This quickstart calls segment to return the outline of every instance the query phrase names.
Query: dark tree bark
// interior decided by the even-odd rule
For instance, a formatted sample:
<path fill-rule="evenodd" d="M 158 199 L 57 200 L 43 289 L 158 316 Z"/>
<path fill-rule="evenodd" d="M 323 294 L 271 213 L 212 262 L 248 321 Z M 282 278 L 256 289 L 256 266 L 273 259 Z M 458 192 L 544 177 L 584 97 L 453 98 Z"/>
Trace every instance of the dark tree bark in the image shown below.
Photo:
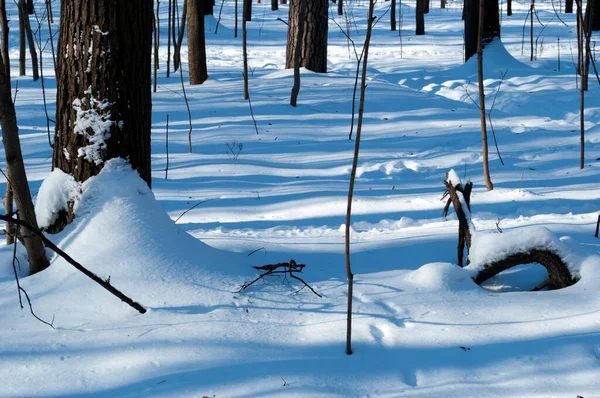
<path fill-rule="evenodd" d="M 287 4 L 287 0 L 280 0 L 280 4 L 284 5 Z"/>
<path fill-rule="evenodd" d="M 446 0 L 441 0 L 441 1 L 440 5 L 441 9 L 445 9 L 446 7 Z"/>
<path fill-rule="evenodd" d="M 327 50 L 328 28 L 328 0 L 306 0 L 306 11 L 304 23 L 304 32 L 301 49 L 300 58 L 300 67 L 304 67 L 314 72 L 323 73 L 327 72 Z M 288 31 L 286 53 L 286 68 L 293 68 L 296 48 L 296 39 L 299 28 L 298 24 L 300 15 L 300 5 L 298 0 L 292 0 L 289 6 Z"/>
<path fill-rule="evenodd" d="M 507 0 L 507 16 L 512 16 L 512 0 Z"/>
<path fill-rule="evenodd" d="M 130 164 L 150 186 L 151 182 L 150 151 L 151 105 L 151 60 L 153 13 L 152 1 L 84 0 L 63 0 L 61 6 L 61 17 L 58 48 L 63 49 L 59 53 L 57 69 L 57 81 L 61 82 L 57 90 L 57 113 L 53 165 L 70 174 L 78 181 L 84 181 L 100 172 L 104 161 L 118 157 L 129 159 Z M 93 117 L 103 122 L 103 129 L 78 128 L 78 118 Z M 66 225 L 70 217 L 61 217 L 59 224 Z"/>
<path fill-rule="evenodd" d="M 339 16 L 343 15 L 343 10 L 344 4 L 343 6 L 344 1 L 342 0 L 338 0 L 337 8 L 337 12 Z"/>
<path fill-rule="evenodd" d="M 202 10 L 202 3 L 210 2 L 210 0 L 187 0 L 188 34 L 188 57 L 190 84 L 201 84 L 208 79 L 206 57 L 205 40 L 204 17 Z"/>
<path fill-rule="evenodd" d="M 390 25 L 391 31 L 396 31 L 396 0 L 391 0 L 390 11 Z"/>
<path fill-rule="evenodd" d="M 213 15 L 214 3 L 214 1 L 212 0 L 202 0 L 203 6 L 203 11 L 204 15 Z"/>
<path fill-rule="evenodd" d="M 0 59 L 0 124 L 2 131 L 2 139 L 6 156 L 7 172 L 7 184 L 11 184 L 19 213 L 19 217 L 27 222 L 37 229 L 37 222 L 22 156 L 17 122 L 15 110 L 11 95 L 11 91 L 9 77 L 6 73 L 4 62 Z M 31 275 L 48 267 L 48 261 L 45 255 L 45 248 L 41 238 L 33 233 L 30 229 L 22 228 L 21 235 L 28 257 Z"/>
<path fill-rule="evenodd" d="M 585 18 L 585 25 L 588 36 L 591 31 L 600 31 L 600 0 L 589 0 L 586 7 Z"/>
<path fill-rule="evenodd" d="M 244 18 L 245 21 L 251 21 L 252 19 L 252 1 L 243 1 L 242 18 Z"/>
<path fill-rule="evenodd" d="M 297 99 L 300 89 L 300 56 L 302 44 L 302 38 L 304 34 L 304 23 L 306 11 L 306 4 L 307 0 L 298 0 L 300 3 L 300 9 L 296 42 L 294 64 L 294 81 L 293 86 L 291 92 L 291 98 L 290 102 L 291 106 L 296 107 L 297 103 Z"/>
<path fill-rule="evenodd" d="M 465 50 L 465 61 L 475 55 L 477 51 L 479 31 L 478 33 L 479 21 L 479 0 L 465 0 L 464 13 L 463 12 L 465 26 L 464 30 Z M 498 0 L 484 0 L 484 5 L 485 11 L 483 19 L 483 23 L 482 42 L 484 47 L 495 38 L 500 36 L 500 28 Z"/>
<path fill-rule="evenodd" d="M 25 0 L 19 0 L 18 6 L 19 12 L 19 21 L 22 26 L 23 32 L 26 36 L 30 54 L 32 66 L 33 81 L 37 81 L 39 79 L 38 58 L 33 35 L 27 10 L 27 5 Z M 22 68 L 24 74 L 25 68 L 24 64 L 26 56 L 22 55 L 20 61 L 24 62 Z M 24 48 L 24 41 L 19 45 L 21 46 L 20 50 Z M 22 39 L 21 35 L 21 25 L 20 27 L 20 39 Z"/>
<path fill-rule="evenodd" d="M 428 14 L 429 13 L 430 5 L 430 0 L 424 0 L 424 11 L 423 9 L 424 14 Z"/>
<path fill-rule="evenodd" d="M 243 14 L 242 19 L 242 39 L 243 61 L 243 75 L 244 85 L 243 89 L 244 93 L 244 100 L 249 100 L 248 78 L 248 70 L 247 47 L 247 32 L 246 25 L 247 21 Z M 252 0 L 243 0 L 243 5 L 244 15 L 247 8 L 246 3 L 250 3 Z"/>
<path fill-rule="evenodd" d="M 278 0 L 271 0 L 271 10 L 274 11 L 278 10 L 278 6 L 279 4 Z"/>
<path fill-rule="evenodd" d="M 416 35 L 424 35 L 425 33 L 424 13 L 425 3 L 426 0 L 417 0 L 416 3 Z"/>
<path fill-rule="evenodd" d="M 573 0 L 566 0 L 565 3 L 565 13 L 573 13 Z"/>

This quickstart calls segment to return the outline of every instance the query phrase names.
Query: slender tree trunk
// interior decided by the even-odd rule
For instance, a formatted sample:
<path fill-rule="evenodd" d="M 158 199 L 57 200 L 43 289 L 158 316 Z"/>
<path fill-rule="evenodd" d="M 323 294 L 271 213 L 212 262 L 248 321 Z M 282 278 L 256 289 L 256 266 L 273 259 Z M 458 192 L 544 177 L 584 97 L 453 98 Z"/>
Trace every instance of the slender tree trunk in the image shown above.
<path fill-rule="evenodd" d="M 0 125 L 2 129 L 2 139 L 6 156 L 8 184 L 11 184 L 19 212 L 19 217 L 37 228 L 37 222 L 22 156 L 15 110 L 11 95 L 9 77 L 6 73 L 6 68 L 3 61 L 0 61 Z M 31 275 L 48 267 L 48 261 L 45 255 L 45 248 L 41 238 L 26 228 L 21 228 L 22 239 L 27 252 Z"/>
<path fill-rule="evenodd" d="M 302 38 L 304 34 L 304 22 L 306 11 L 306 0 L 298 0 L 300 4 L 299 18 L 298 23 L 298 27 L 296 41 L 295 53 L 294 62 L 294 81 L 291 93 L 291 98 L 290 102 L 291 106 L 296 107 L 297 99 L 300 89 L 300 56 L 302 44 Z"/>
<path fill-rule="evenodd" d="M 307 0 L 304 24 L 304 32 L 300 58 L 300 66 L 308 69 L 314 72 L 321 73 L 327 72 L 327 46 L 328 24 L 328 4 L 327 0 Z M 298 0 L 292 0 L 289 7 L 288 29 L 286 53 L 286 69 L 294 68 L 294 63 L 300 10 L 300 5 Z"/>
<path fill-rule="evenodd" d="M 5 214 L 9 215 L 13 213 L 14 210 L 13 205 L 14 196 L 12 186 L 7 180 L 7 183 L 4 200 L 4 204 Z M 6 229 L 6 244 L 10 245 L 14 244 L 15 240 L 15 232 L 14 225 L 10 222 L 7 221 L 5 231 Z"/>
<path fill-rule="evenodd" d="M 338 0 L 337 8 L 337 12 L 339 16 L 343 15 L 344 1 L 345 0 Z"/>
<path fill-rule="evenodd" d="M 348 356 L 352 354 L 351 340 L 352 322 L 353 279 L 355 279 L 351 269 L 350 254 L 350 230 L 352 203 L 355 180 L 359 154 L 363 120 L 366 86 L 366 77 L 369 48 L 374 18 L 373 16 L 375 0 L 370 0 L 369 4 L 368 23 L 364 46 L 364 54 L 362 70 L 360 100 L 354 151 L 353 161 L 350 179 L 345 226 L 345 255 L 346 271 L 348 282 L 347 322 L 346 349 L 345 351 Z"/>
<path fill-rule="evenodd" d="M 23 29 L 27 39 L 32 64 L 32 68 L 33 80 L 36 81 L 39 79 L 39 73 L 37 53 L 35 46 L 35 42 L 33 36 L 30 24 L 29 15 L 27 11 L 27 5 L 25 0 L 19 0 L 18 4 L 20 21 L 22 20 Z M 23 71 L 25 68 L 24 63 L 25 63 L 23 54 Z M 21 45 L 24 46 L 24 41 Z"/>
<path fill-rule="evenodd" d="M 573 0 L 566 0 L 565 3 L 565 13 L 573 13 Z"/>
<path fill-rule="evenodd" d="M 441 0 L 440 8 L 443 9 L 447 8 L 446 7 L 446 0 Z"/>
<path fill-rule="evenodd" d="M 585 106 L 584 102 L 585 96 L 585 91 L 587 88 L 587 82 L 584 61 L 584 30 L 582 12 L 582 0 L 576 0 L 577 28 L 578 56 L 578 72 L 581 78 L 580 91 L 580 169 L 584 169 L 585 151 L 585 141 L 584 124 L 585 120 L 584 115 Z"/>
<path fill-rule="evenodd" d="M 26 76 L 26 44 L 25 29 L 25 25 L 22 12 L 18 11 L 19 29 L 19 76 Z M 17 3 L 19 11 L 20 9 L 20 1 L 22 0 L 17 0 L 19 3 Z"/>
<path fill-rule="evenodd" d="M 182 9 L 181 22 L 177 39 L 177 41 L 174 46 L 174 56 L 173 54 L 174 62 L 174 72 L 178 70 L 180 66 L 181 61 L 180 57 L 182 42 L 185 34 L 185 30 L 187 18 L 187 0 L 184 0 Z"/>
<path fill-rule="evenodd" d="M 187 0 L 188 6 L 187 14 L 188 18 L 188 57 L 190 84 L 201 84 L 208 79 L 206 57 L 204 20 L 204 16 L 202 6 L 202 2 L 207 2 L 207 0 Z"/>
<path fill-rule="evenodd" d="M 271 0 L 271 10 L 274 11 L 278 10 L 278 6 L 279 4 L 278 0 Z"/>
<path fill-rule="evenodd" d="M 533 61 L 534 57 L 534 52 L 533 31 L 533 18 L 535 11 L 535 0 L 531 0 L 530 7 L 530 13 L 529 11 L 530 18 L 530 61 Z"/>
<path fill-rule="evenodd" d="M 0 52 L 4 66 L 5 66 L 5 71 L 8 81 L 9 86 L 10 84 L 10 70 L 9 47 L 9 28 L 5 4 L 6 0 L 0 0 L 0 28 L 2 32 L 0 40 Z"/>
<path fill-rule="evenodd" d="M 151 182 L 150 147 L 151 112 L 151 68 L 153 5 L 150 1 L 89 0 L 70 0 L 62 2 L 59 41 L 58 46 L 61 50 L 58 57 L 57 81 L 62 82 L 57 89 L 57 112 L 53 165 L 74 176 L 76 181 L 83 181 L 99 173 L 106 160 L 118 157 L 129 159 L 130 164 L 150 186 Z M 55 230 L 61 230 L 73 216 L 60 216 Z M 86 127 L 85 118 L 96 118 L 102 128 Z"/>
<path fill-rule="evenodd" d="M 478 40 L 477 53 L 478 75 L 479 101 L 482 138 L 483 166 L 483 170 L 486 187 L 489 191 L 493 190 L 493 184 L 490 177 L 488 161 L 488 147 L 486 121 L 485 102 L 485 98 L 483 80 L 483 39 L 484 25 L 485 1 L 480 1 L 479 8 L 479 18 Z"/>
<path fill-rule="evenodd" d="M 391 31 L 396 31 L 396 0 L 391 0 L 390 11 L 390 25 Z"/>
<path fill-rule="evenodd" d="M 429 13 L 430 5 L 430 0 L 424 0 L 424 11 L 423 9 L 424 14 L 428 14 Z"/>
<path fill-rule="evenodd" d="M 249 100 L 248 79 L 248 71 L 247 48 L 247 33 L 246 26 L 247 20 L 245 16 L 247 8 L 247 3 L 251 3 L 251 0 L 243 0 L 243 4 L 242 27 L 242 37 L 243 59 L 243 68 L 244 90 L 244 100 Z"/>
<path fill-rule="evenodd" d="M 507 16 L 512 16 L 512 0 L 507 0 Z"/>
<path fill-rule="evenodd" d="M 424 35 L 425 33 L 424 13 L 425 3 L 426 0 L 417 0 L 416 3 L 416 35 Z"/>

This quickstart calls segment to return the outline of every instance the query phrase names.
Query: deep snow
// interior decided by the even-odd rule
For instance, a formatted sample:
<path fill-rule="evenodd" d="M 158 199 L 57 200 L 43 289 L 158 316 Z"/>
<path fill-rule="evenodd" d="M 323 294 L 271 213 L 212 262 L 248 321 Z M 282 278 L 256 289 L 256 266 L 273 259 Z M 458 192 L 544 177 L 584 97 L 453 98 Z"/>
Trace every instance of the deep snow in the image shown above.
<path fill-rule="evenodd" d="M 354 355 L 344 355 L 346 289 L 343 248 L 344 214 L 354 142 L 348 140 L 352 91 L 356 62 L 336 24 L 330 21 L 327 75 L 303 71 L 297 109 L 288 105 L 293 74 L 284 69 L 286 28 L 287 5 L 272 13 L 269 2 L 253 5 L 253 21 L 249 23 L 250 91 L 259 134 L 255 131 L 247 101 L 242 101 L 241 42 L 233 37 L 233 2 L 226 1 L 217 36 L 214 17 L 205 18 L 210 79 L 201 86 L 186 87 L 193 116 L 193 153 L 188 153 L 188 120 L 177 74 L 166 79 L 166 24 L 162 27 L 158 91 L 153 97 L 153 191 L 119 160 L 107 162 L 103 173 L 80 186 L 50 169 L 51 160 L 39 83 L 20 77 L 16 105 L 26 166 L 44 226 L 67 200 L 77 200 L 75 223 L 51 239 L 68 253 L 150 310 L 141 316 L 55 256 L 48 271 L 20 279 L 33 300 L 36 314 L 55 323 L 54 331 L 20 309 L 11 265 L 12 247 L 0 248 L 0 396 L 39 396 L 304 397 L 308 396 L 459 397 L 600 397 L 600 257 L 593 233 L 600 205 L 598 175 L 600 101 L 594 79 L 586 96 L 586 168 L 578 170 L 578 95 L 569 48 L 575 49 L 575 17 L 561 14 L 568 28 L 553 17 L 551 4 L 536 3 L 541 21 L 549 24 L 541 34 L 537 61 L 529 62 L 527 44 L 521 54 L 521 28 L 529 3 L 513 2 L 514 16 L 502 19 L 502 43 L 494 42 L 485 52 L 487 108 L 506 72 L 491 115 L 504 167 L 491 144 L 489 153 L 494 191 L 486 192 L 482 177 L 478 110 L 470 97 L 476 98 L 476 63 L 462 63 L 461 3 L 451 2 L 445 11 L 435 2 L 426 18 L 426 36 L 414 37 L 414 2 L 403 3 L 402 46 L 397 32 L 389 32 L 388 3 L 377 4 L 378 17 L 370 52 L 364 128 L 352 220 L 352 264 L 355 274 Z M 455 266 L 458 219 L 452 214 L 441 217 L 443 182 L 451 168 L 456 178 L 473 180 L 472 219 L 479 236 L 491 242 L 517 242 L 528 233 L 569 253 L 572 270 L 581 278 L 576 285 L 557 291 L 527 292 L 546 277 L 538 265 L 514 268 L 478 287 L 468 271 Z M 238 293 L 241 284 L 257 275 L 251 266 L 293 260 L 306 264 L 303 278 L 325 297 L 320 299 L 294 281 L 275 278 Z M 366 3 L 350 3 L 354 22 L 351 35 L 359 47 L 364 35 Z M 48 97 L 52 103 L 55 89 L 50 53 L 43 54 Z M 169 172 L 166 180 L 165 121 L 169 114 Z M 557 71 L 557 36 L 560 40 L 561 70 Z M 17 40 L 11 42 L 11 57 L 17 60 Z M 482 246 L 485 259 L 499 253 Z M 21 266 L 26 269 L 24 250 L 18 249 Z M 166 22 L 166 5 L 161 1 L 161 21 Z M 70 194 L 56 192 L 56 188 L 68 186 Z M 15 16 L 15 5 L 8 2 L 9 14 Z M 187 71 L 187 48 L 181 54 Z"/>

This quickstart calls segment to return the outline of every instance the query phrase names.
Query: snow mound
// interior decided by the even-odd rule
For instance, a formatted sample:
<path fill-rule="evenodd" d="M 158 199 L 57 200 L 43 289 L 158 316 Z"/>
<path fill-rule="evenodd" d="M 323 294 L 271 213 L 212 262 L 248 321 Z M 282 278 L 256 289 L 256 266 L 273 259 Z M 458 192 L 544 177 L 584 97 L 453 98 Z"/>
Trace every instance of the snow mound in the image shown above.
<path fill-rule="evenodd" d="M 475 285 L 469 274 L 455 264 L 447 263 L 429 263 L 422 266 L 418 269 L 409 273 L 406 277 L 406 281 L 410 283 L 417 288 L 429 291 L 446 290 L 462 290 L 474 287 Z"/>
<path fill-rule="evenodd" d="M 104 279 L 110 277 L 111 284 L 143 305 L 154 308 L 190 305 L 208 306 L 221 302 L 224 298 L 231 299 L 231 294 L 241 282 L 231 275 L 243 275 L 251 268 L 245 264 L 245 259 L 210 247 L 179 229 L 159 205 L 150 189 L 125 160 L 114 159 L 107 162 L 99 175 L 91 178 L 82 184 L 79 205 L 75 210 L 75 221 L 60 234 L 49 236 L 55 243 L 77 261 Z M 85 310 L 77 316 L 85 318 L 85 314 L 101 314 L 105 316 L 129 316 L 135 312 L 76 270 L 61 258 L 55 256 L 49 269 L 25 279 L 32 280 L 32 290 L 45 290 L 45 303 L 73 303 L 70 307 Z M 60 197 L 58 192 L 69 179 L 58 173 L 53 173 L 42 198 Z M 59 207 L 48 205 L 60 201 L 51 202 L 44 199 L 40 204 L 40 209 L 53 209 Z"/>

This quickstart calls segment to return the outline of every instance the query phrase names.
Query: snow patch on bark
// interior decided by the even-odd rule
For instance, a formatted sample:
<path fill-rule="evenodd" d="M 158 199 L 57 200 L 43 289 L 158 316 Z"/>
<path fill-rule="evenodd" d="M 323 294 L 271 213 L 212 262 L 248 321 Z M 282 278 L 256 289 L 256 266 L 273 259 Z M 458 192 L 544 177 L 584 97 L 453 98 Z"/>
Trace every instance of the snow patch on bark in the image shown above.
<path fill-rule="evenodd" d="M 81 135 L 85 137 L 90 144 L 78 149 L 78 156 L 83 158 L 88 161 L 98 165 L 103 163 L 102 152 L 106 147 L 106 140 L 111 137 L 110 130 L 115 123 L 110 119 L 111 115 L 109 107 L 113 104 L 106 100 L 100 100 L 93 98 L 91 87 L 84 92 L 88 97 L 75 99 L 71 105 L 76 112 L 76 117 L 73 130 L 75 134 Z"/>

